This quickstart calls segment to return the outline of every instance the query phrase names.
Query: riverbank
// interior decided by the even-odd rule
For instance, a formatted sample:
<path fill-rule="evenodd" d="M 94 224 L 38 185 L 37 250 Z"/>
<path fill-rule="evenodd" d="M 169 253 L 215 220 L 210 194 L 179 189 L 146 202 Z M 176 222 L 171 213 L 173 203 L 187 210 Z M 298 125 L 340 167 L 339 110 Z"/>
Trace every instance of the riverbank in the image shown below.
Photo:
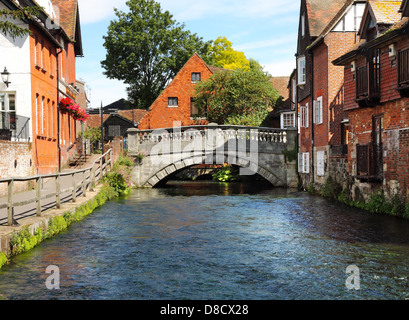
<path fill-rule="evenodd" d="M 351 186 L 344 187 L 339 183 L 330 177 L 326 180 L 325 184 L 318 187 L 312 183 L 306 191 L 311 195 L 318 195 L 329 200 L 333 200 L 351 207 L 357 208 L 372 213 L 383 214 L 401 218 L 409 221 L 409 202 L 403 197 L 401 193 L 396 193 L 393 197 L 388 198 L 382 189 L 367 195 L 362 194 L 357 187 L 352 190 Z"/>
<path fill-rule="evenodd" d="M 110 200 L 117 196 L 110 185 L 106 183 L 95 186 L 94 191 L 88 191 L 85 197 L 79 197 L 75 203 L 71 202 L 63 204 L 60 209 L 52 209 L 47 211 L 40 217 L 35 216 L 26 218 L 19 220 L 19 226 L 14 227 L 4 226 L 0 226 L 0 268 L 9 262 L 14 256 L 30 250 L 47 239 L 51 238 L 65 230 L 73 223 L 79 222 L 98 208 Z"/>

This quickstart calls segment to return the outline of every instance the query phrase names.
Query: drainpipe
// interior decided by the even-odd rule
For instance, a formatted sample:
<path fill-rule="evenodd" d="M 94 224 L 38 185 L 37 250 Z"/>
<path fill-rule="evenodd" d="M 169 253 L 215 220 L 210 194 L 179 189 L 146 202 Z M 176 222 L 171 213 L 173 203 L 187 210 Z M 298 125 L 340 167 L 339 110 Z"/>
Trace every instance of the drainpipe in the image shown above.
<path fill-rule="evenodd" d="M 311 144 L 312 148 L 311 159 L 311 165 L 312 183 L 316 182 L 315 181 L 315 175 L 314 158 L 315 160 L 314 153 L 314 148 L 315 142 L 314 144 L 315 137 L 314 132 L 315 134 L 314 125 L 314 59 L 314 55 L 312 51 L 308 51 L 311 59 L 311 78 L 310 83 L 311 83 L 310 87 L 311 93 L 311 100 L 312 105 L 311 107 L 312 111 L 311 138 Z"/>
<path fill-rule="evenodd" d="M 61 130 L 60 117 L 59 96 L 60 98 L 59 81 L 59 55 L 63 52 L 63 48 L 61 47 L 56 49 L 56 63 L 57 83 L 57 138 L 58 158 L 58 171 L 61 172 L 62 163 L 61 162 L 61 150 L 60 139 L 61 135 L 60 130 Z M 57 50 L 60 49 L 60 51 Z"/>

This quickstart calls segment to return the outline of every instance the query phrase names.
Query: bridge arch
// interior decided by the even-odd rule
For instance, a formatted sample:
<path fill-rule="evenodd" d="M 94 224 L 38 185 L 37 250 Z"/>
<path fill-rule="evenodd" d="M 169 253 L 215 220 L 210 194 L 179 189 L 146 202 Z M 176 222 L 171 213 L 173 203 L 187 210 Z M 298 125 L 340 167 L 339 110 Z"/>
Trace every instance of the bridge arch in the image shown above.
<path fill-rule="evenodd" d="M 269 128 L 234 126 L 220 126 L 210 125 L 206 126 L 178 127 L 165 129 L 147 130 L 142 131 L 134 129 L 128 130 L 128 153 L 135 157 L 142 152 L 146 155 L 141 164 L 136 166 L 132 173 L 132 181 L 136 187 L 154 187 L 159 185 L 169 177 L 175 173 L 195 165 L 206 164 L 228 164 L 238 166 L 244 176 L 257 174 L 262 177 L 276 187 L 296 186 L 298 181 L 296 168 L 297 166 L 296 159 L 288 159 L 285 154 L 296 149 L 296 140 L 297 134 L 296 130 L 285 130 Z"/>
<path fill-rule="evenodd" d="M 144 187 L 155 187 L 163 185 L 169 178 L 173 176 L 177 173 L 187 168 L 198 165 L 203 164 L 209 164 L 207 161 L 207 156 L 203 155 L 200 162 L 197 160 L 201 157 L 193 156 L 189 157 L 174 163 L 168 164 L 159 169 L 147 179 L 143 186 Z M 227 156 L 225 164 L 232 165 L 239 167 L 242 171 L 243 175 L 259 175 L 274 186 L 281 185 L 285 185 L 287 181 L 284 181 L 278 176 L 271 172 L 266 168 L 260 165 L 245 159 L 239 157 L 234 161 L 229 161 L 228 158 Z"/>

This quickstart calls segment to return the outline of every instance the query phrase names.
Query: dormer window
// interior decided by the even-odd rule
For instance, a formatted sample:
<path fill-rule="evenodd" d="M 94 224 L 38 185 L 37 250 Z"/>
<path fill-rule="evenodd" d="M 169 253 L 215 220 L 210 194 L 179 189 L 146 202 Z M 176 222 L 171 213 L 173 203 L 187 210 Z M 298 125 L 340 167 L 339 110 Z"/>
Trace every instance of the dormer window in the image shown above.
<path fill-rule="evenodd" d="M 192 83 L 196 83 L 201 81 L 201 73 L 192 73 L 191 76 L 191 81 Z"/>

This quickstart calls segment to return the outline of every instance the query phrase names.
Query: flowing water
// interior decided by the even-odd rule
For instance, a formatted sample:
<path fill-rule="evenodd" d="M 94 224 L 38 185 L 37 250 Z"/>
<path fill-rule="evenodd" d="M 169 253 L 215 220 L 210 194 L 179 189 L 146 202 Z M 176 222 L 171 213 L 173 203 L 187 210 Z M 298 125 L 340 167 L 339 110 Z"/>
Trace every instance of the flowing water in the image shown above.
<path fill-rule="evenodd" d="M 197 300 L 230 299 L 234 300 L 309 299 L 409 299 L 409 222 L 392 217 L 371 214 L 292 190 L 267 188 L 261 185 L 249 184 L 223 184 L 207 182 L 175 182 L 163 189 L 134 189 L 129 197 L 108 203 L 81 222 L 73 225 L 65 232 L 43 243 L 34 249 L 13 259 L 11 263 L 0 270 L 0 296 L 4 299 L 74 299 Z M 45 272 L 48 266 L 59 267 L 60 289 L 48 290 L 45 281 L 53 274 Z M 354 272 L 346 273 L 347 267 L 354 265 Z M 347 283 L 355 285 L 348 290 Z"/>

